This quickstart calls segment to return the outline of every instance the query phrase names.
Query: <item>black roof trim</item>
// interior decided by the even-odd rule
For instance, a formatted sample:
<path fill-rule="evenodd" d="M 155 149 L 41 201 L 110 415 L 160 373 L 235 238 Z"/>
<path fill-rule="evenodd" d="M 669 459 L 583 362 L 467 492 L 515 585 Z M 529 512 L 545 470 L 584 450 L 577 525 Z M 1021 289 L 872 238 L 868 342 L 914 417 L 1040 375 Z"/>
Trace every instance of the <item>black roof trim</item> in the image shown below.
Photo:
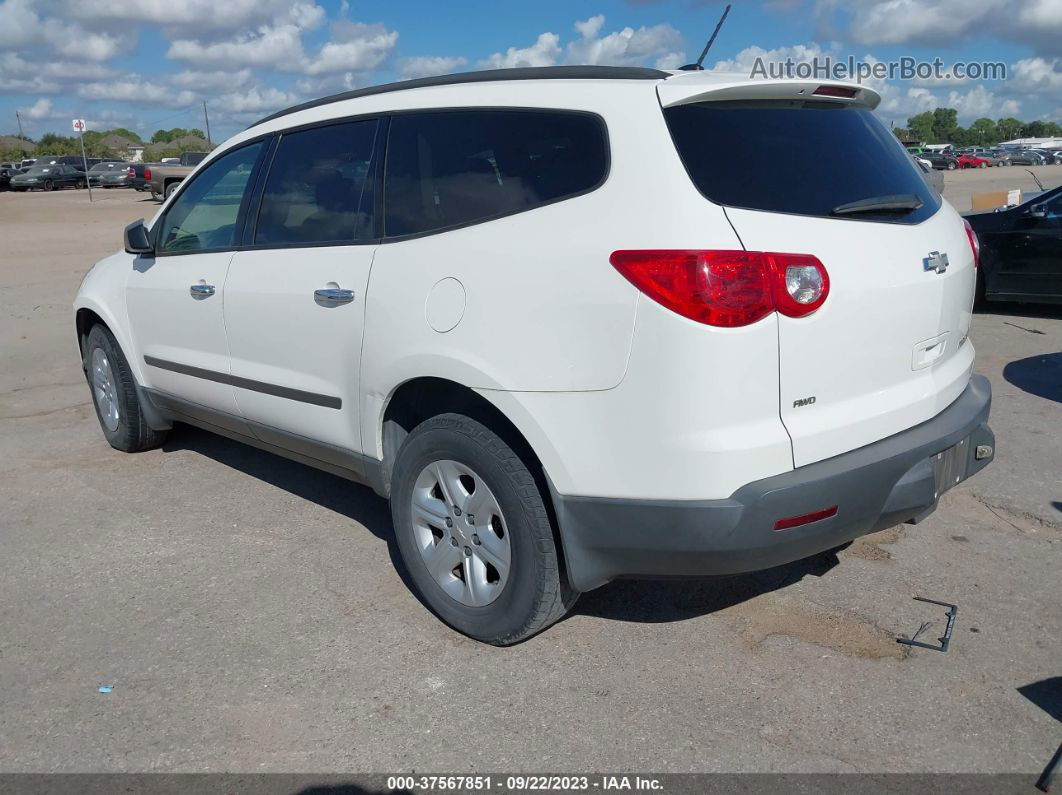
<path fill-rule="evenodd" d="M 249 129 L 274 119 L 300 111 L 336 102 L 379 94 L 418 88 L 480 82 L 549 79 L 603 79 L 658 80 L 670 77 L 670 73 L 656 69 L 636 67 L 590 66 L 550 66 L 484 70 L 401 81 L 344 92 L 305 102 L 274 113 L 252 124 Z"/>

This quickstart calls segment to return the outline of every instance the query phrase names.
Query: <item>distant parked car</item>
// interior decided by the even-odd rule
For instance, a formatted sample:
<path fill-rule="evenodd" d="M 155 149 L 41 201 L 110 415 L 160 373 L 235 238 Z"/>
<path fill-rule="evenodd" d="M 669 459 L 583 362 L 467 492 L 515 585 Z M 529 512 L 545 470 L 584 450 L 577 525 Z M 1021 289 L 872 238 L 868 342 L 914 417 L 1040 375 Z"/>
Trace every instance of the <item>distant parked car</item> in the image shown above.
<path fill-rule="evenodd" d="M 12 177 L 10 181 L 10 188 L 16 191 L 23 191 L 35 189 L 49 191 L 59 188 L 68 187 L 83 188 L 86 183 L 85 173 L 67 164 L 47 164 L 34 166 L 24 173 Z"/>
<path fill-rule="evenodd" d="M 977 295 L 980 300 L 1020 301 L 1062 303 L 1062 186 L 1040 194 L 1016 206 L 996 211 L 966 214 L 966 218 L 977 235 L 981 248 Z"/>
<path fill-rule="evenodd" d="M 118 161 L 114 162 L 102 162 L 92 167 L 88 173 L 88 181 L 90 185 L 106 188 L 121 187 L 127 187 L 130 183 L 128 175 L 129 163 Z"/>
<path fill-rule="evenodd" d="M 1032 151 L 1042 156 L 1048 165 L 1062 163 L 1062 150 L 1057 150 L 1037 149 Z"/>
<path fill-rule="evenodd" d="M 921 157 L 929 161 L 934 169 L 949 170 L 956 170 L 959 166 L 958 159 L 949 153 L 938 151 L 927 151 L 922 153 Z"/>
<path fill-rule="evenodd" d="M 943 194 L 944 180 L 943 175 L 937 171 L 933 169 L 931 163 L 920 156 L 912 156 L 919 171 L 922 175 L 923 179 L 939 194 Z"/>
<path fill-rule="evenodd" d="M 149 169 L 145 174 L 152 197 L 157 200 L 161 200 L 169 196 L 178 185 L 208 154 L 204 152 L 184 152 L 179 159 L 179 163 L 175 164 L 168 162 L 164 159 L 163 163 Z"/>
<path fill-rule="evenodd" d="M 36 162 L 36 158 L 26 158 L 21 161 L 21 168 L 24 170 L 29 168 L 33 166 Z"/>
<path fill-rule="evenodd" d="M 139 191 L 144 191 L 148 190 L 147 181 L 148 181 L 147 172 L 150 167 L 159 164 L 138 162 L 135 163 L 129 163 L 127 171 L 130 186 Z"/>
<path fill-rule="evenodd" d="M 958 156 L 957 160 L 959 168 L 986 168 L 992 165 L 992 162 L 986 158 L 977 155 L 964 153 Z"/>
<path fill-rule="evenodd" d="M 21 168 L 12 163 L 0 163 L 0 190 L 9 190 L 11 178 L 21 173 Z"/>
<path fill-rule="evenodd" d="M 1009 153 L 1009 163 L 1012 165 L 1044 165 L 1047 159 L 1042 155 L 1032 150 L 1014 150 Z"/>

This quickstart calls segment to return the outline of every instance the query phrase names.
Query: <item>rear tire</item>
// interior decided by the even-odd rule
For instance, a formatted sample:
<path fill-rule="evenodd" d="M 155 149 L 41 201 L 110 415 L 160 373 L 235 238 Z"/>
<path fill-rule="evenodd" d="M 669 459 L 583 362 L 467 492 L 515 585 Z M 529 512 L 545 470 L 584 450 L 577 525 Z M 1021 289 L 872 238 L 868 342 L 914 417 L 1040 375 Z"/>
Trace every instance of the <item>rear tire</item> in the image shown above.
<path fill-rule="evenodd" d="M 547 507 L 536 480 L 519 456 L 493 431 L 467 416 L 449 412 L 424 421 L 409 434 L 399 451 L 392 476 L 391 509 L 399 551 L 419 597 L 439 618 L 461 633 L 487 643 L 504 646 L 520 642 L 559 620 L 576 601 L 577 594 L 565 581 Z"/>
<path fill-rule="evenodd" d="M 54 184 L 52 180 L 46 180 L 43 184 L 43 191 L 52 191 L 54 188 Z"/>
<path fill-rule="evenodd" d="M 956 164 L 950 161 L 947 165 L 947 169 L 950 170 L 955 170 L 956 166 Z"/>
<path fill-rule="evenodd" d="M 125 356 L 110 330 L 100 323 L 92 327 L 86 339 L 83 363 L 97 417 L 104 435 L 111 447 L 126 452 L 136 452 L 158 447 L 166 437 L 166 431 L 156 431 L 148 426 L 142 413 L 134 379 Z"/>
<path fill-rule="evenodd" d="M 168 199 L 172 195 L 173 191 L 177 188 L 178 183 L 170 183 L 165 186 L 164 198 Z"/>

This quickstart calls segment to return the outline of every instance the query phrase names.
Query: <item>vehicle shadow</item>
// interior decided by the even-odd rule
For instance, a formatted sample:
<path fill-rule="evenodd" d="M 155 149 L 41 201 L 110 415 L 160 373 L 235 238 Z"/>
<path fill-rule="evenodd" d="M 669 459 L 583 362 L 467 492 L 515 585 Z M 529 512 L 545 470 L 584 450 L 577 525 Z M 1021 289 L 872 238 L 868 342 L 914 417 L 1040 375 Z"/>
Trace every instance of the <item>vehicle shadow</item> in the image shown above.
<path fill-rule="evenodd" d="M 973 310 L 974 314 L 985 315 L 996 315 L 1013 317 L 1062 319 L 1062 305 L 1056 304 L 1019 303 L 1013 302 L 986 302 L 982 301 L 975 306 Z"/>
<path fill-rule="evenodd" d="M 364 527 L 377 538 L 386 543 L 391 561 L 403 581 L 410 585 L 396 545 L 388 502 L 375 494 L 370 488 L 269 452 L 181 423 L 176 423 L 162 447 L 164 453 L 185 450 L 199 454 L 350 519 Z"/>
<path fill-rule="evenodd" d="M 741 575 L 669 580 L 619 580 L 581 596 L 571 614 L 595 616 L 617 621 L 659 623 L 678 621 L 714 612 L 791 585 L 808 576 L 822 576 L 839 563 L 835 550 L 775 568 Z M 416 594 L 397 549 L 388 503 L 367 487 L 254 447 L 178 422 L 162 447 L 163 453 L 184 450 L 194 452 L 353 520 L 386 543 L 392 564 L 406 586 Z"/>
<path fill-rule="evenodd" d="M 1035 396 L 1062 403 L 1062 352 L 1038 355 L 1010 362 L 1003 368 L 1003 376 L 1007 382 Z"/>
<path fill-rule="evenodd" d="M 766 570 L 737 575 L 663 580 L 618 580 L 581 596 L 570 615 L 584 615 L 634 623 L 662 623 L 680 621 L 712 613 L 747 601 L 761 595 L 793 585 L 807 576 L 822 576 L 839 564 L 836 549 L 798 561 Z"/>

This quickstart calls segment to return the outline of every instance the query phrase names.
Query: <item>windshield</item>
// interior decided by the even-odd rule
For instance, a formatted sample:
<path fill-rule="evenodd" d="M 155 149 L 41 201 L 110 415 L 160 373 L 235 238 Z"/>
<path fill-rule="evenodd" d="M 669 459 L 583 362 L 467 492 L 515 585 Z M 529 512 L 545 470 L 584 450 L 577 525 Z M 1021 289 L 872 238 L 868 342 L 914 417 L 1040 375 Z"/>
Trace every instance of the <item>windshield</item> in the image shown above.
<path fill-rule="evenodd" d="M 703 195 L 717 204 L 791 214 L 831 217 L 834 209 L 855 202 L 899 196 L 909 197 L 909 204 L 918 206 L 904 212 L 859 213 L 858 219 L 915 224 L 933 215 L 942 204 L 938 195 L 929 188 L 902 145 L 869 109 L 832 103 L 799 101 L 795 102 L 702 102 L 669 108 L 664 111 L 674 142 L 692 180 Z M 733 148 L 740 141 L 741 157 L 719 157 L 717 152 Z M 799 157 L 776 155 L 795 148 L 802 153 Z"/>
<path fill-rule="evenodd" d="M 101 171 L 118 170 L 125 170 L 128 168 L 128 164 L 120 162 L 108 162 L 95 165 L 89 170 L 95 172 Z"/>

